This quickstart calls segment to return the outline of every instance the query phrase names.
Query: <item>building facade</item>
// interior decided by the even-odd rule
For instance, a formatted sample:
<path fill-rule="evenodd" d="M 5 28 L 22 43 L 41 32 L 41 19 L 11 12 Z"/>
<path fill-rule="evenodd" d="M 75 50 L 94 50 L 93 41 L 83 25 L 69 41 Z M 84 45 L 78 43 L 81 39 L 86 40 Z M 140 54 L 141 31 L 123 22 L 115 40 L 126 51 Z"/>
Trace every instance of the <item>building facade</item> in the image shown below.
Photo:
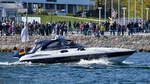
<path fill-rule="evenodd" d="M 11 19 L 15 19 L 15 17 L 21 16 L 21 14 L 26 12 L 26 10 L 22 8 L 24 7 L 21 5 L 22 4 L 12 2 L 10 3 L 11 2 L 7 3 L 0 2 L 0 21 L 5 20 L 9 17 Z"/>
<path fill-rule="evenodd" d="M 95 5 L 95 0 L 3 0 L 3 2 L 15 2 L 22 3 L 24 8 L 28 8 L 28 12 L 36 12 L 40 10 L 46 11 L 49 12 L 53 11 L 54 12 L 58 11 L 65 10 L 65 11 L 67 14 L 70 13 L 74 13 L 74 14 L 80 11 L 81 12 L 86 10 L 86 11 L 94 9 Z"/>

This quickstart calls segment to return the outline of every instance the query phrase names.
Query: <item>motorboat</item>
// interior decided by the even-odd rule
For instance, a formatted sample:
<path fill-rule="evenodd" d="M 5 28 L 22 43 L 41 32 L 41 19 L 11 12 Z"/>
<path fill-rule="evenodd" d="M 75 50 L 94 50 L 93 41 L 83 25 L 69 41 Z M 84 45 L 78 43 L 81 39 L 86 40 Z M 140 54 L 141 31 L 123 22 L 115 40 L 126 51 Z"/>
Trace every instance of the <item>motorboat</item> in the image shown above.
<path fill-rule="evenodd" d="M 80 44 L 74 42 L 73 40 L 61 38 L 56 38 L 58 39 L 47 40 L 43 40 L 35 43 L 34 47 L 28 52 L 24 55 L 20 57 L 19 56 L 19 61 L 22 62 L 42 63 L 65 63 L 74 62 L 78 62 L 83 59 L 84 60 L 88 60 L 99 59 L 106 58 L 111 62 L 120 63 L 130 56 L 136 52 L 135 50 L 127 49 L 113 48 L 109 48 L 105 47 L 99 48 L 94 47 L 92 48 L 87 48 L 84 46 Z"/>

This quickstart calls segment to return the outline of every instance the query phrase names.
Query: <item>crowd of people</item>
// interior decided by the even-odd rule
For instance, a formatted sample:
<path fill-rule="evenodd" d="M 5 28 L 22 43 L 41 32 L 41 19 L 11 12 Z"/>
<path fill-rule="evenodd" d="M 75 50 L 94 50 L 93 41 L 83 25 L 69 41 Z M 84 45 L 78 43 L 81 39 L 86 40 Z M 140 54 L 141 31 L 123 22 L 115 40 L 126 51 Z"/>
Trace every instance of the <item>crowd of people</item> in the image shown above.
<path fill-rule="evenodd" d="M 129 23 L 125 25 L 121 25 L 114 21 L 115 22 L 108 22 L 110 21 L 102 22 L 101 22 L 100 26 L 99 24 L 91 22 L 87 23 L 89 22 L 84 23 L 80 22 L 70 22 L 72 21 L 67 22 L 63 21 L 57 22 L 52 22 L 44 24 L 39 23 L 35 21 L 31 22 L 33 23 L 28 23 L 28 29 L 29 35 L 36 35 L 47 36 L 51 34 L 61 35 L 76 34 L 92 35 L 92 34 L 98 37 L 105 34 L 105 32 L 110 32 L 110 35 L 116 36 L 115 35 L 121 36 L 119 35 L 125 35 L 127 33 L 128 35 L 132 35 L 138 33 L 149 33 L 150 31 L 150 21 L 146 21 L 142 23 L 140 22 L 129 22 Z M 7 20 L 4 22 L 0 21 L 0 35 L 11 35 L 20 34 L 22 29 L 24 28 L 24 24 L 26 24 L 22 22 L 18 24 L 14 21 Z"/>

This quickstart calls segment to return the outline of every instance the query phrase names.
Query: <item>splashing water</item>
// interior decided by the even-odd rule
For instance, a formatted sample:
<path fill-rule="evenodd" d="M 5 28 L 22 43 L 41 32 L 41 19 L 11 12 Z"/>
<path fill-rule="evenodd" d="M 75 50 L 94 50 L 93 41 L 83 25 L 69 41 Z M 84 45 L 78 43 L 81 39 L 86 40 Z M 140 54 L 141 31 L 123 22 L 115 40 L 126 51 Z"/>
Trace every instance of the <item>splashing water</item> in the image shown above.
<path fill-rule="evenodd" d="M 99 59 L 89 60 L 85 60 L 81 59 L 81 61 L 76 64 L 82 65 L 95 64 L 101 64 L 106 65 L 113 64 L 109 61 L 108 60 L 107 58 L 103 58 Z"/>
<path fill-rule="evenodd" d="M 16 61 L 18 62 L 11 62 L 13 63 L 5 62 L 0 62 L 0 66 L 6 65 L 4 66 L 6 66 L 19 65 L 32 65 L 32 63 L 30 62 L 22 62 Z"/>
<path fill-rule="evenodd" d="M 124 61 L 121 63 L 129 65 L 131 64 L 134 64 L 134 62 Z"/>

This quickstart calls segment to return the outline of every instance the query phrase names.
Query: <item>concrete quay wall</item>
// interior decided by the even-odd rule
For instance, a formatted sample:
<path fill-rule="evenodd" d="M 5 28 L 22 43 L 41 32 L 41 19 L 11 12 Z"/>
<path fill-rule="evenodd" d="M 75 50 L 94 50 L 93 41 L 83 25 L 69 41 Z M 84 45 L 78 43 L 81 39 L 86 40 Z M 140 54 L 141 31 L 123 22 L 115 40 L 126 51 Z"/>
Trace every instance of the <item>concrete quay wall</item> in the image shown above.
<path fill-rule="evenodd" d="M 150 52 L 150 35 L 143 35 L 127 36 L 102 36 L 98 38 L 97 38 L 93 36 L 76 35 L 70 35 L 68 36 L 64 36 L 64 38 L 70 39 L 78 43 L 85 45 L 87 47 L 103 47 L 120 48 L 124 48 L 137 50 L 143 52 Z M 24 43 L 21 42 L 21 39 L 19 35 L 15 35 L 17 36 L 0 36 L 0 52 L 12 52 L 15 46 L 16 47 L 18 48 L 16 49 L 23 49 L 24 47 Z M 30 36 L 30 41 L 26 43 L 27 47 L 28 48 L 34 47 L 33 46 L 35 41 L 45 40 L 49 40 L 55 38 L 55 36 L 53 35 L 49 36 Z"/>

